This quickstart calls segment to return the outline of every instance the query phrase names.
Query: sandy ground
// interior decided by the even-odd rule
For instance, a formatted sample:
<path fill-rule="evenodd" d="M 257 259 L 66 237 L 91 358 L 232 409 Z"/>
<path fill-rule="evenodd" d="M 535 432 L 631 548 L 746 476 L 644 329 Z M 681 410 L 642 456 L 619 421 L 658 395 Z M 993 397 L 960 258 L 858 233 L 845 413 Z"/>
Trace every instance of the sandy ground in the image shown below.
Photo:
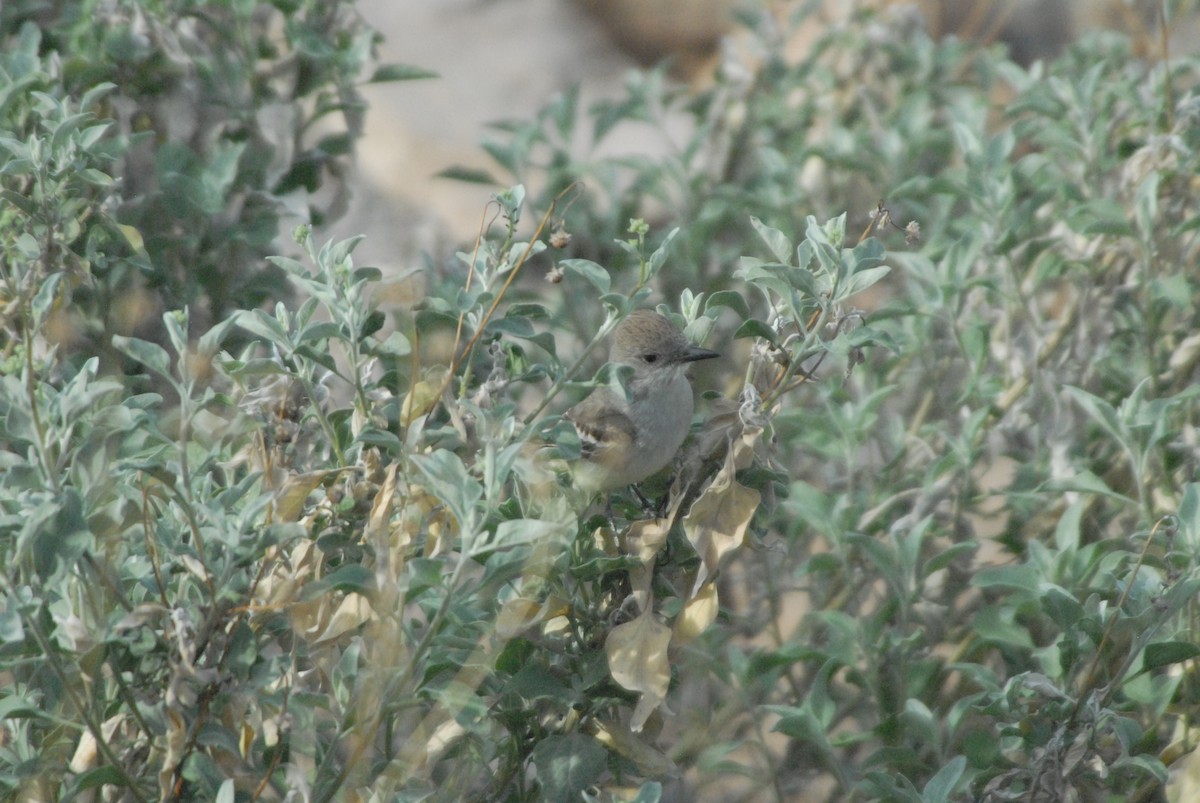
<path fill-rule="evenodd" d="M 384 63 L 404 63 L 438 72 L 440 78 L 369 86 L 366 93 L 370 106 L 364 139 L 359 144 L 357 180 L 351 210 L 331 231 L 336 237 L 365 232 L 367 238 L 356 253 L 358 263 L 375 265 L 392 274 L 420 264 L 423 252 L 444 252 L 453 244 L 474 239 L 491 188 L 436 177 L 437 172 L 452 166 L 483 168 L 503 177 L 480 146 L 492 121 L 531 118 L 554 94 L 579 83 L 585 100 L 616 96 L 634 61 L 618 52 L 594 18 L 562 0 L 361 0 L 359 7 L 366 19 L 386 36 L 379 55 Z"/>

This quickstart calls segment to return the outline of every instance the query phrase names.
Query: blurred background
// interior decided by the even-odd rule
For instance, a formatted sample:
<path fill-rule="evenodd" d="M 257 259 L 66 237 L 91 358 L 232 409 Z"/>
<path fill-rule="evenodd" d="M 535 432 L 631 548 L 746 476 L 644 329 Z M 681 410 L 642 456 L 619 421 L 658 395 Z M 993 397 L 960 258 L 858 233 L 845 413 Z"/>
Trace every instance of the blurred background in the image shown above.
<path fill-rule="evenodd" d="M 529 119 L 555 95 L 578 84 L 582 105 L 619 96 L 631 70 L 668 61 L 673 78 L 703 87 L 721 62 L 723 48 L 736 47 L 738 6 L 763 6 L 761 0 L 364 0 L 358 5 L 367 22 L 384 36 L 379 58 L 432 70 L 440 76 L 434 80 L 370 85 L 363 91 L 370 104 L 364 137 L 358 145 L 358 180 L 350 213 L 335 226 L 336 235 L 368 234 L 357 253 L 361 259 L 384 268 L 412 266 L 426 253 L 438 259 L 475 237 L 491 188 L 438 177 L 439 172 L 455 166 L 488 171 L 495 166 L 480 146 L 489 136 L 490 125 L 504 120 Z M 911 16 L 937 35 L 959 37 L 986 45 L 1002 43 L 1019 63 L 1051 58 L 1078 35 L 1099 28 L 1125 31 L 1139 41 L 1160 41 L 1156 2 L 1142 0 L 874 0 L 894 14 Z M 818 7 L 804 28 L 789 33 L 790 47 L 800 54 L 824 26 L 845 18 L 854 4 L 816 0 L 808 3 L 774 3 L 780 14 L 802 5 Z M 603 145 L 607 151 L 654 155 L 667 146 L 657 130 L 627 126 L 614 132 Z M 1193 52 L 1200 39 L 1194 16 L 1170 21 L 1167 32 L 1171 54 Z"/>

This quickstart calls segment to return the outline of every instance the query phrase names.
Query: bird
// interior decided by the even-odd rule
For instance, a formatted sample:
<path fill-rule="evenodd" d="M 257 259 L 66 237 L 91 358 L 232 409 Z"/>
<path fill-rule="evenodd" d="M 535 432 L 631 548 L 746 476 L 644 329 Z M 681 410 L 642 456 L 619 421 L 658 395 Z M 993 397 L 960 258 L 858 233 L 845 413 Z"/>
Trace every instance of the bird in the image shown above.
<path fill-rule="evenodd" d="M 633 368 L 624 396 L 607 387 L 596 388 L 589 396 L 566 412 L 565 418 L 573 424 L 581 445 L 581 456 L 573 470 L 575 486 L 589 492 L 608 492 L 642 481 L 669 465 L 688 434 L 694 410 L 693 390 L 686 371 L 693 362 L 720 357 L 719 353 L 693 345 L 667 317 L 653 310 L 637 310 L 629 314 L 616 328 L 608 362 Z"/>

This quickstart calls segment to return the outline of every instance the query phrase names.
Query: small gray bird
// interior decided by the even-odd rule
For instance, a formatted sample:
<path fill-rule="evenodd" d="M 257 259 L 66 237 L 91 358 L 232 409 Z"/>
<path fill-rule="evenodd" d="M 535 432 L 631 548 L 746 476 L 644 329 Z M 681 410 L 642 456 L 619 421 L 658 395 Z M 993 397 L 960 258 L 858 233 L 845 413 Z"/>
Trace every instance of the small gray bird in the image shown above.
<path fill-rule="evenodd" d="M 582 446 L 582 457 L 574 471 L 576 486 L 591 492 L 605 492 L 643 480 L 669 464 L 687 436 L 694 410 L 693 390 L 686 373 L 691 362 L 718 357 L 719 353 L 694 346 L 668 318 L 651 310 L 635 310 L 617 326 L 608 361 L 633 367 L 633 375 L 627 385 L 629 400 L 606 388 L 599 388 L 565 414 L 575 427 Z"/>

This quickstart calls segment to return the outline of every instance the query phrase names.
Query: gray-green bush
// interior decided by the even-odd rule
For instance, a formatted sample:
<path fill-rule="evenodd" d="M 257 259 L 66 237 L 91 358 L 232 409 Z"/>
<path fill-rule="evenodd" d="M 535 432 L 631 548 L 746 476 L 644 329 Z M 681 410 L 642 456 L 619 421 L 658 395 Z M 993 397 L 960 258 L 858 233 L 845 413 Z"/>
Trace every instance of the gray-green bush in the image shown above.
<path fill-rule="evenodd" d="M 72 275 L 69 197 L 5 240 L 8 350 L 0 390 L 1 672 L 0 783 L 12 799 L 64 797 L 98 789 L 109 798 L 563 800 L 594 793 L 613 799 L 1151 799 L 1165 785 L 1169 763 L 1189 772 L 1194 732 L 1200 488 L 1197 481 L 1197 66 L 1195 60 L 1138 61 L 1119 37 L 1086 40 L 1054 63 L 1021 70 L 995 52 L 930 41 L 903 21 L 863 12 L 796 61 L 768 34 L 750 36 L 754 66 L 727 65 L 712 89 L 688 96 L 651 77 L 634 81 L 628 100 L 581 111 L 569 93 L 534 120 L 513 122 L 489 149 L 517 183 L 495 195 L 500 222 L 460 255 L 462 271 L 432 276 L 430 298 L 391 317 L 371 300 L 378 271 L 353 265 L 353 241 L 319 246 L 301 229 L 302 258 L 273 260 L 294 284 L 298 304 L 234 313 L 196 338 L 189 312 L 165 314 L 162 343 L 117 336 L 112 347 L 146 376 L 113 376 L 93 360 L 58 362 L 46 347 Z M 648 483 L 658 515 L 621 492 L 606 512 L 586 516 L 558 470 L 579 448 L 555 411 L 621 372 L 600 368 L 597 348 L 626 311 L 661 300 L 694 339 L 726 352 L 724 373 L 703 376 L 705 420 L 667 483 Z M 694 138 L 663 160 L 592 160 L 572 150 L 578 124 L 601 140 L 612 124 L 663 108 L 693 117 Z M 62 136 L 103 141 L 83 116 Z M 440 333 L 454 342 L 447 360 L 429 343 Z"/>

